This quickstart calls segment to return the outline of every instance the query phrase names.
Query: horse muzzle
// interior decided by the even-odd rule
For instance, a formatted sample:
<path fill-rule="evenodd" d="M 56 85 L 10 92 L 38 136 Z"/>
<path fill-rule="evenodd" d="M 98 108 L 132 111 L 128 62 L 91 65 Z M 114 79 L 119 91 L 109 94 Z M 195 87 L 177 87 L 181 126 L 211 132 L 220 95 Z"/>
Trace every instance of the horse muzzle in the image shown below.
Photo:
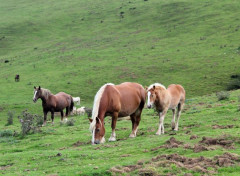
<path fill-rule="evenodd" d="M 148 107 L 149 110 L 152 106 L 151 104 L 146 106 Z"/>
<path fill-rule="evenodd" d="M 33 101 L 35 104 L 37 101 L 37 99 L 34 98 Z"/>

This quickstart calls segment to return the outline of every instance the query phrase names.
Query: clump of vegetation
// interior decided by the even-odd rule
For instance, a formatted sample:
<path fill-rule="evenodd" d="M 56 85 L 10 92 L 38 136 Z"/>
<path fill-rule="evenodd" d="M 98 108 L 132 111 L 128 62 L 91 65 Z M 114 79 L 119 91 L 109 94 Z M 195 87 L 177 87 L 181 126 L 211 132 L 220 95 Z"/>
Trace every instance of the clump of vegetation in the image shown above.
<path fill-rule="evenodd" d="M 13 111 L 9 111 L 8 114 L 7 122 L 6 126 L 14 124 L 13 123 L 13 119 L 15 112 Z"/>
<path fill-rule="evenodd" d="M 220 91 L 222 92 L 217 92 L 216 95 L 218 99 L 218 101 L 223 100 L 228 100 L 230 96 L 230 93 L 226 91 Z"/>
<path fill-rule="evenodd" d="M 238 96 L 238 100 L 239 104 L 238 107 L 238 111 L 240 111 L 240 96 Z"/>
<path fill-rule="evenodd" d="M 72 118 L 70 119 L 66 122 L 67 127 L 68 126 L 74 126 L 75 122 L 76 121 Z"/>
<path fill-rule="evenodd" d="M 13 132 L 10 130 L 2 130 L 4 131 L 0 131 L 0 137 L 6 137 L 13 136 Z"/>
<path fill-rule="evenodd" d="M 24 136 L 31 133 L 35 133 L 40 131 L 39 124 L 40 124 L 40 120 L 39 119 L 43 117 L 29 113 L 26 109 L 25 111 L 23 111 L 21 116 L 18 116 L 19 120 L 21 124 L 21 132 L 22 136 Z"/>
<path fill-rule="evenodd" d="M 232 75 L 231 78 L 231 80 L 227 88 L 227 90 L 235 90 L 240 89 L 240 74 L 235 74 L 237 75 Z"/>

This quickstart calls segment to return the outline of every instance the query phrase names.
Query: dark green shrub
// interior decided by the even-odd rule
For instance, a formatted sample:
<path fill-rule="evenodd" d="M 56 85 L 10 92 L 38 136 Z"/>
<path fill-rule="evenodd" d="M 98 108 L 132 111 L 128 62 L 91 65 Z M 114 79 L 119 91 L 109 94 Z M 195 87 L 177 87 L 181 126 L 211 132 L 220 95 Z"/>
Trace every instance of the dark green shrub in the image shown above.
<path fill-rule="evenodd" d="M 68 126 L 74 126 L 75 122 L 76 121 L 72 118 L 70 119 L 66 122 L 67 127 Z"/>
<path fill-rule="evenodd" d="M 218 101 L 223 100 L 228 100 L 230 96 L 230 93 L 226 91 L 220 91 L 222 92 L 217 92 L 216 95 L 218 99 Z"/>
<path fill-rule="evenodd" d="M 35 133 L 40 131 L 39 124 L 40 123 L 39 120 L 40 117 L 38 115 L 34 115 L 30 113 L 26 110 L 24 111 L 23 111 L 21 116 L 18 117 L 21 124 L 21 132 L 22 136 L 24 136 L 31 133 Z"/>
<path fill-rule="evenodd" d="M 13 119 L 15 112 L 13 111 L 9 111 L 8 114 L 7 122 L 6 126 L 14 124 L 13 123 Z"/>
<path fill-rule="evenodd" d="M 6 137 L 13 136 L 13 132 L 10 130 L 2 130 L 4 131 L 0 131 L 0 137 Z"/>

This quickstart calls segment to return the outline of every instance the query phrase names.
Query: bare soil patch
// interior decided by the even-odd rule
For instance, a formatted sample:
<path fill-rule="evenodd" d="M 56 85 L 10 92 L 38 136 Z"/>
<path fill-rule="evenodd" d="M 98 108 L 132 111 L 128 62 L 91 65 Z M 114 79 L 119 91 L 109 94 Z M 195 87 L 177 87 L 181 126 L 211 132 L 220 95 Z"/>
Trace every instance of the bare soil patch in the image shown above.
<path fill-rule="evenodd" d="M 181 146 L 182 146 L 183 142 L 179 141 L 178 141 L 173 137 L 172 137 L 168 140 L 167 140 L 165 144 L 152 149 L 151 150 L 151 151 L 155 151 L 161 148 L 165 148 L 168 149 L 173 148 L 177 148 Z"/>
<path fill-rule="evenodd" d="M 138 170 L 138 175 L 151 176 L 158 175 L 155 170 L 151 169 L 153 168 L 162 167 L 166 168 L 167 167 L 171 167 L 172 164 L 175 164 L 178 168 L 182 168 L 205 174 L 216 174 L 219 167 L 226 167 L 236 165 L 240 160 L 240 156 L 236 154 L 230 153 L 224 153 L 223 155 L 212 157 L 214 158 L 209 158 L 201 156 L 196 158 L 190 158 L 174 153 L 175 154 L 165 155 L 160 155 L 151 159 L 151 161 L 144 165 L 143 162 L 138 162 L 138 165 L 118 166 L 114 167 L 110 169 L 110 172 L 114 175 L 127 173 Z M 190 176 L 192 174 L 186 174 Z"/>
<path fill-rule="evenodd" d="M 226 126 L 222 125 L 212 125 L 212 129 L 227 129 L 235 127 L 233 126 L 235 125 L 224 125 Z"/>
<path fill-rule="evenodd" d="M 214 138 L 202 137 L 202 140 L 198 143 L 200 144 L 204 144 L 208 146 L 217 145 L 218 145 L 224 148 L 228 149 L 232 149 L 236 148 L 234 146 L 234 141 L 232 140 L 227 139 L 227 137 L 226 136 L 222 136 L 224 137 Z"/>
<path fill-rule="evenodd" d="M 91 141 L 87 142 L 76 141 L 78 142 L 75 143 L 71 145 L 75 147 L 76 147 L 88 144 L 91 144 Z"/>

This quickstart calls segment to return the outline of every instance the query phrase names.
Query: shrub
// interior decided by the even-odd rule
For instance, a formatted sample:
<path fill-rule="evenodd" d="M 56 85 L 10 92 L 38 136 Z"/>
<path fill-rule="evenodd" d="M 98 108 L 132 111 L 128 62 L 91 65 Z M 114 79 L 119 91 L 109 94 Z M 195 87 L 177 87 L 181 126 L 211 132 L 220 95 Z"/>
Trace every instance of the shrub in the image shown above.
<path fill-rule="evenodd" d="M 26 134 L 35 133 L 40 131 L 39 125 L 39 121 L 37 119 L 41 118 L 37 115 L 34 115 L 30 113 L 26 112 L 28 111 L 26 110 L 22 112 L 22 116 L 20 116 L 18 117 L 21 124 L 21 132 L 22 136 L 25 136 Z"/>
<path fill-rule="evenodd" d="M 9 111 L 8 113 L 8 117 L 6 126 L 14 124 L 13 123 L 13 119 L 15 112 L 13 111 Z"/>
<path fill-rule="evenodd" d="M 72 117 L 71 119 L 69 119 L 66 123 L 67 126 L 74 126 L 75 121 Z"/>
<path fill-rule="evenodd" d="M 233 90 L 240 89 L 240 74 L 234 74 L 236 75 L 231 75 L 231 80 L 228 86 L 227 85 L 227 90 Z"/>
<path fill-rule="evenodd" d="M 222 92 L 217 92 L 216 95 L 218 99 L 218 101 L 223 100 L 228 100 L 230 96 L 230 93 L 226 91 L 220 91 Z"/>
<path fill-rule="evenodd" d="M 13 132 L 10 130 L 2 130 L 4 131 L 0 131 L 0 137 L 6 137 L 13 136 Z"/>

